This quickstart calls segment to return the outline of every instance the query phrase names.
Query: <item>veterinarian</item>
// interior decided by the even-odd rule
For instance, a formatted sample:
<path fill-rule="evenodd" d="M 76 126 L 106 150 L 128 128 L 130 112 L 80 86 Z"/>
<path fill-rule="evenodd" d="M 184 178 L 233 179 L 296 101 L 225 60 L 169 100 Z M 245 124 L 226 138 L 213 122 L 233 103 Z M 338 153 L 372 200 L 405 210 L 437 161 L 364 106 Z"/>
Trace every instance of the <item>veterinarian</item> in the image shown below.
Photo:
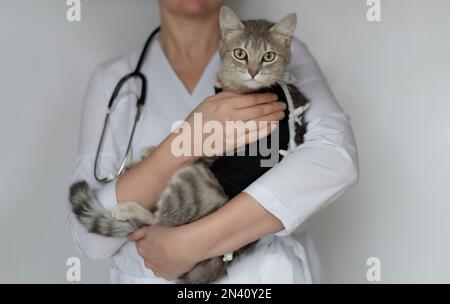
<path fill-rule="evenodd" d="M 73 213 L 69 211 L 69 220 L 74 239 L 79 250 L 93 260 L 112 258 L 111 283 L 170 283 L 201 261 L 216 256 L 222 256 L 256 240 L 260 240 L 254 250 L 235 258 L 226 276 L 218 283 L 320 283 L 320 268 L 317 253 L 307 231 L 306 221 L 311 215 L 331 202 L 355 184 L 358 179 L 357 151 L 349 119 L 335 99 L 317 64 L 304 43 L 294 39 L 292 43 L 293 59 L 287 70 L 295 77 L 295 84 L 309 100 L 311 106 L 306 115 L 308 126 L 305 143 L 218 211 L 196 222 L 175 228 L 156 226 L 142 228 L 126 239 L 104 237 L 89 233 L 76 219 Z M 240 120 L 244 110 L 232 106 L 248 102 L 248 97 L 225 92 L 214 96 L 215 75 L 220 66 L 218 43 L 220 37 L 218 14 L 223 4 L 221 0 L 160 0 L 161 30 L 147 50 L 141 69 L 148 83 L 145 102 L 130 150 L 130 160 L 138 160 L 141 147 L 157 146 L 152 155 L 108 183 L 98 181 L 93 174 L 99 140 L 101 137 L 111 95 L 119 80 L 134 70 L 143 49 L 137 50 L 118 59 L 108 61 L 98 67 L 92 77 L 83 106 L 79 153 L 72 181 L 86 180 L 96 191 L 99 200 L 109 211 L 117 204 L 134 201 L 149 209 L 153 206 L 173 173 L 195 159 L 190 157 L 174 157 L 170 147 L 175 135 L 170 133 L 173 122 L 192 119 L 193 110 L 212 120 L 220 121 L 224 115 L 231 120 Z M 110 176 L 110 172 L 117 172 L 126 150 L 131 128 L 136 112 L 136 102 L 141 88 L 141 81 L 137 79 L 126 83 L 126 89 L 119 94 L 108 123 L 109 131 L 104 134 L 102 149 L 95 167 L 99 176 Z M 275 121 L 282 119 L 282 112 L 272 95 L 254 95 L 254 100 L 260 103 L 245 109 L 257 120 Z M 220 102 L 232 105 L 227 108 L 217 107 Z"/>

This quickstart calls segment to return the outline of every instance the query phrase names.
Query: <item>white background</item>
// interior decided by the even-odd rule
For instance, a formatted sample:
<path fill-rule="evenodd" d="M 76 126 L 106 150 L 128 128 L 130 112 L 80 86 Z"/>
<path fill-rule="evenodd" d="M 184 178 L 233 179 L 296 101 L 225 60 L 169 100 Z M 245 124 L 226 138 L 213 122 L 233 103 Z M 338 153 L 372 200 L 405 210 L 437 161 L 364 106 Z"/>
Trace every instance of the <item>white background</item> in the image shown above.
<path fill-rule="evenodd" d="M 338 99 L 351 117 L 359 147 L 361 174 L 360 184 L 314 217 L 311 223 L 323 262 L 326 283 L 366 282 L 366 259 L 372 256 L 380 257 L 382 264 L 382 280 L 386 283 L 409 282 L 450 282 L 450 194 L 450 0 L 382 0 L 382 23 L 369 23 L 366 19 L 366 0 L 285 0 L 275 1 L 247 0 L 230 3 L 245 17 L 263 17 L 275 20 L 292 11 L 299 13 L 300 21 L 297 36 L 306 42 L 322 67 Z M 65 16 L 67 8 L 64 0 L 0 0 L 0 140 L 0 282 L 65 282 L 66 260 L 72 256 L 79 256 L 72 243 L 66 220 L 67 191 L 76 150 L 81 105 L 88 79 L 97 64 L 140 46 L 158 22 L 157 0 L 82 0 L 82 23 L 68 23 Z M 82 258 L 82 282 L 108 282 L 108 262 L 92 262 Z"/>

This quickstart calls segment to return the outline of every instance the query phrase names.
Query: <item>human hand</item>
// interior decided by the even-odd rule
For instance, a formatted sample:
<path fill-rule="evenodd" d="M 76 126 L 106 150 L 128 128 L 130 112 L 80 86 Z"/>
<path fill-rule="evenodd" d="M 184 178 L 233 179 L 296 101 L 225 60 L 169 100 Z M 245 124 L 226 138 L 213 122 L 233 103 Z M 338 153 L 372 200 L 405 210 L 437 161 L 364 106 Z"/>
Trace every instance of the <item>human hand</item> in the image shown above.
<path fill-rule="evenodd" d="M 286 104 L 282 102 L 277 101 L 277 95 L 273 93 L 240 95 L 228 92 L 223 92 L 205 99 L 188 117 L 185 122 L 189 124 L 191 130 L 199 124 L 195 122 L 196 115 L 201 114 L 202 131 L 195 130 L 191 135 L 193 146 L 199 145 L 199 141 L 192 137 L 201 135 L 202 139 L 200 142 L 203 146 L 201 150 L 203 156 L 211 156 L 222 155 L 228 151 L 234 150 L 265 137 L 272 133 L 276 129 L 276 124 L 272 123 L 283 119 L 285 114 Z M 223 144 L 212 147 L 205 145 L 205 137 L 221 138 Z M 213 129 L 206 131 L 202 128 L 209 122 L 216 122 L 220 124 L 221 130 Z M 234 123 L 239 122 L 245 124 L 245 127 L 238 127 L 229 131 L 227 129 L 227 123 Z M 222 131 L 221 134 L 215 134 L 220 131 Z M 209 133 L 206 137 L 203 133 Z"/>
<path fill-rule="evenodd" d="M 146 227 L 139 229 L 128 237 L 130 241 L 136 242 L 138 253 L 144 260 L 145 267 L 153 271 L 156 276 L 171 281 L 173 281 L 192 269 L 198 262 L 192 247 L 185 242 L 181 229 L 154 225 L 155 226 Z"/>

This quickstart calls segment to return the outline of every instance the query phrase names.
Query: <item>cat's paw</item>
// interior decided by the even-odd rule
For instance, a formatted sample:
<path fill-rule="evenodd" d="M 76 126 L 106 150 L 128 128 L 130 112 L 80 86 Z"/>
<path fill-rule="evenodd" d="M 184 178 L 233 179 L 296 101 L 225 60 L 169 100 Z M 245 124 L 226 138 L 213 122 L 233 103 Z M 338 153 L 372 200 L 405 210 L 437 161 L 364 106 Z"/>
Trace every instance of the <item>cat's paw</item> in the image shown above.
<path fill-rule="evenodd" d="M 142 214 L 147 213 L 148 213 L 148 211 L 140 205 L 136 203 L 132 202 L 128 202 L 130 203 L 121 203 L 116 205 L 111 211 L 111 215 L 116 219 L 120 221 L 126 221 L 134 219 L 138 219 L 142 217 Z"/>

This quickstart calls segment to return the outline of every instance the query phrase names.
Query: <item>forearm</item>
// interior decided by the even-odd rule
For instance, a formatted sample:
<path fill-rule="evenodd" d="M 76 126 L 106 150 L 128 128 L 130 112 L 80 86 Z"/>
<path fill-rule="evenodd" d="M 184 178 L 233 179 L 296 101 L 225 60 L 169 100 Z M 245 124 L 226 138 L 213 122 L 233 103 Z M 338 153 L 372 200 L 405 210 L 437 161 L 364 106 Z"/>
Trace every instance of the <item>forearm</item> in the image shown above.
<path fill-rule="evenodd" d="M 199 260 L 204 260 L 209 258 L 223 255 L 234 251 L 269 234 L 277 232 L 283 229 L 283 225 L 278 219 L 259 204 L 256 200 L 246 193 L 241 193 L 216 212 L 188 225 L 180 227 L 181 232 L 185 234 L 191 244 L 196 244 L 190 248 L 195 248 L 195 254 Z"/>
<path fill-rule="evenodd" d="M 118 203 L 131 202 L 136 202 L 142 205 L 147 209 L 151 209 L 156 202 L 162 192 L 166 187 L 173 173 L 182 167 L 195 161 L 195 157 L 184 156 L 176 157 L 171 151 L 171 143 L 177 134 L 171 134 L 158 146 L 154 149 L 152 153 L 142 161 L 128 170 L 118 179 L 116 189 L 117 199 Z"/>

